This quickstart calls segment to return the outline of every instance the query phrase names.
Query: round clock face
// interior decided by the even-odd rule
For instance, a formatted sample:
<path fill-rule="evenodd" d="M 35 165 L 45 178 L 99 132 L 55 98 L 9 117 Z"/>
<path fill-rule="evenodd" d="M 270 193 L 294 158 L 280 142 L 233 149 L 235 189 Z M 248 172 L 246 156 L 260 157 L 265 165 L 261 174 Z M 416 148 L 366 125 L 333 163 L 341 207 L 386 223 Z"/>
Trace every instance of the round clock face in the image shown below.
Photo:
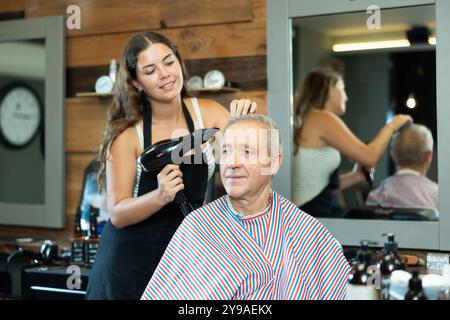
<path fill-rule="evenodd" d="M 221 89 L 225 84 L 225 79 L 224 74 L 219 70 L 215 69 L 206 73 L 206 74 L 204 78 L 204 87 L 210 89 Z"/>
<path fill-rule="evenodd" d="M 199 89 L 203 88 L 203 81 L 201 77 L 199 76 L 193 76 L 188 80 L 187 85 L 188 89 L 191 90 Z"/>
<path fill-rule="evenodd" d="M 96 93 L 101 94 L 106 94 L 111 93 L 114 84 L 112 80 L 109 76 L 102 76 L 98 78 L 95 85 L 95 89 Z"/>
<path fill-rule="evenodd" d="M 35 93 L 26 87 L 22 86 L 15 86 L 8 90 L 0 101 L 0 133 L 4 140 L 9 144 L 16 147 L 20 147 L 29 143 L 38 132 L 41 119 L 41 108 L 40 103 Z"/>

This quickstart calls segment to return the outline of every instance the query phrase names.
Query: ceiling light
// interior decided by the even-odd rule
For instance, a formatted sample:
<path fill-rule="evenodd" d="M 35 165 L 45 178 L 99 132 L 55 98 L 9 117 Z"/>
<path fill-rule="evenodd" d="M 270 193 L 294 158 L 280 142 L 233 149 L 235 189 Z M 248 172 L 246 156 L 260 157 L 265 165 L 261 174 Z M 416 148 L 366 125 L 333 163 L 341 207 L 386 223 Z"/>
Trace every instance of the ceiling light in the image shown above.
<path fill-rule="evenodd" d="M 406 106 L 410 109 L 414 109 L 417 105 L 416 99 L 415 98 L 413 94 L 410 94 L 406 102 Z"/>
<path fill-rule="evenodd" d="M 404 38 L 400 40 L 378 41 L 369 42 L 349 43 L 345 43 L 337 44 L 333 45 L 332 50 L 335 52 L 343 52 L 350 51 L 365 50 L 380 49 L 389 48 L 410 47 L 410 42 Z"/>

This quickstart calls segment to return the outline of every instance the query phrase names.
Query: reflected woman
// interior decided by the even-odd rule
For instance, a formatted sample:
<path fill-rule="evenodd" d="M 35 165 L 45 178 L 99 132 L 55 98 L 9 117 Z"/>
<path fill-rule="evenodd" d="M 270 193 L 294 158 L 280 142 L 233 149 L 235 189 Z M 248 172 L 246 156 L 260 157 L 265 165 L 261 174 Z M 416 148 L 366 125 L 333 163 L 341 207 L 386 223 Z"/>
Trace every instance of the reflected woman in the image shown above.
<path fill-rule="evenodd" d="M 371 168 L 376 164 L 385 151 L 393 134 L 407 123 L 412 122 L 412 118 L 407 115 L 395 115 L 389 123 L 382 127 L 376 136 L 370 143 L 366 144 L 353 134 L 340 117 L 345 113 L 347 97 L 342 76 L 336 72 L 328 69 L 315 69 L 308 73 L 299 88 L 299 97 L 295 106 L 293 182 L 293 201 L 304 211 L 316 217 L 330 217 L 331 213 L 333 192 L 347 188 L 365 179 L 361 167 Z M 341 160 L 341 154 L 351 159 L 358 164 L 353 171 L 340 175 L 338 170 Z"/>

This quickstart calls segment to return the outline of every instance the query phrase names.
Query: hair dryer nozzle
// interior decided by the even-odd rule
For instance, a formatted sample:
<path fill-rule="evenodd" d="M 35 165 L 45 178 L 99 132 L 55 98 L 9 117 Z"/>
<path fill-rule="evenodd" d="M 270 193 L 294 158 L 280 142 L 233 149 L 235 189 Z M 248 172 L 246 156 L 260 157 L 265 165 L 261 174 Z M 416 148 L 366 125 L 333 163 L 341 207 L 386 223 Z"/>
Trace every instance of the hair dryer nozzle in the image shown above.
<path fill-rule="evenodd" d="M 139 158 L 139 162 L 144 171 L 149 172 L 155 172 L 159 171 L 168 164 L 182 164 L 182 157 L 187 153 L 193 149 L 200 148 L 201 145 L 211 139 L 219 130 L 218 128 L 206 128 L 197 130 L 185 136 L 174 139 L 166 139 L 154 144 L 143 151 Z"/>

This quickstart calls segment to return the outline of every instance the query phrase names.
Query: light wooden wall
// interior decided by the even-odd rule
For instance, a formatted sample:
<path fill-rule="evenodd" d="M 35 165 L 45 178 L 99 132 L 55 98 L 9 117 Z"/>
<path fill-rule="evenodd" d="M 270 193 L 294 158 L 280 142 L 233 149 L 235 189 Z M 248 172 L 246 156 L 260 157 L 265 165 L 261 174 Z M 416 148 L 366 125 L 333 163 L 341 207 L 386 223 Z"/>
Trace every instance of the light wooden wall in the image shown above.
<path fill-rule="evenodd" d="M 131 1 L 113 0 L 1 0 L 0 5 L 0 20 L 58 15 L 66 16 L 66 8 L 70 5 L 78 5 L 81 10 L 81 30 L 66 30 L 66 92 L 66 229 L 60 230 L 0 226 L 0 235 L 51 237 L 61 241 L 67 241 L 72 233 L 75 210 L 80 198 L 84 169 L 93 158 L 105 125 L 105 116 L 110 100 L 102 98 L 77 98 L 76 93 L 81 92 L 94 91 L 95 80 L 101 75 L 107 74 L 110 60 L 114 57 L 118 62 L 126 42 L 139 31 L 157 31 L 170 38 L 177 46 L 186 64 L 189 74 L 203 76 L 209 70 L 217 68 L 223 71 L 228 81 L 235 82 L 243 91 L 234 95 L 212 95 L 208 96 L 226 105 L 232 98 L 243 97 L 257 100 L 261 113 L 267 113 L 266 32 L 266 0 L 135 0 Z"/>

